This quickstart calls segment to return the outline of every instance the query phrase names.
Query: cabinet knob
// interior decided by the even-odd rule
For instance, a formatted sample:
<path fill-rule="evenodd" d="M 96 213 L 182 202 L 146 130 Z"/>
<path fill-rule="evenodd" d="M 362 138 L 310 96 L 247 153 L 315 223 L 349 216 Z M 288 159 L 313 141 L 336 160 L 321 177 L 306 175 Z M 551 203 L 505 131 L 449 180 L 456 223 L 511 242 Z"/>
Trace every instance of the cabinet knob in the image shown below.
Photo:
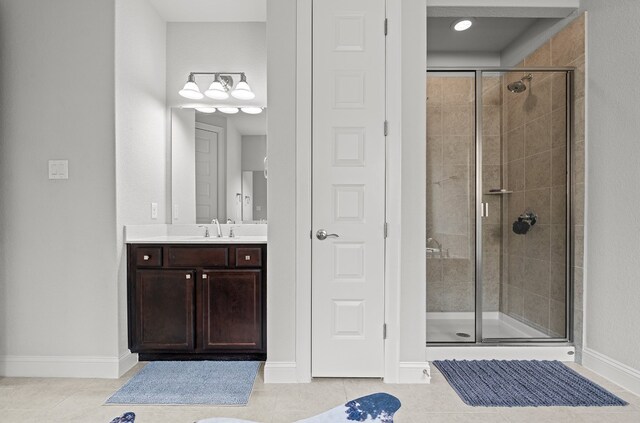
<path fill-rule="evenodd" d="M 148 261 L 150 258 L 150 256 L 148 255 L 144 255 L 143 258 L 143 260 Z"/>
<path fill-rule="evenodd" d="M 187 280 L 191 279 L 191 275 L 189 274 L 187 274 L 186 277 Z"/>
<path fill-rule="evenodd" d="M 207 279 L 207 275 L 205 274 L 203 274 L 202 278 L 205 279 Z"/>
<path fill-rule="evenodd" d="M 245 256 L 245 261 L 250 261 L 251 257 L 248 255 Z"/>

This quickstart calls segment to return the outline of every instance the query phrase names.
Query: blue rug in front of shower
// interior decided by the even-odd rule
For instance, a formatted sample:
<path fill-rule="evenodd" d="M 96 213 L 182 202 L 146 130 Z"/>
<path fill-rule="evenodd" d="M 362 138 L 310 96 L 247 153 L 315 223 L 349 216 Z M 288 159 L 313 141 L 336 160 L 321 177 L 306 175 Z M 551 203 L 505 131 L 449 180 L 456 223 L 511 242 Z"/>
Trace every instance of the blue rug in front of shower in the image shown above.
<path fill-rule="evenodd" d="M 245 361 L 157 361 L 148 364 L 121 388 L 107 400 L 107 404 L 150 404 L 159 405 L 166 404 L 170 405 L 191 404 L 222 405 L 246 405 L 249 399 L 258 370 L 261 362 Z"/>
<path fill-rule="evenodd" d="M 625 406 L 626 402 L 558 361 L 516 360 L 443 360 L 432 362 L 465 403 L 472 406 L 501 407 L 594 406 Z"/>

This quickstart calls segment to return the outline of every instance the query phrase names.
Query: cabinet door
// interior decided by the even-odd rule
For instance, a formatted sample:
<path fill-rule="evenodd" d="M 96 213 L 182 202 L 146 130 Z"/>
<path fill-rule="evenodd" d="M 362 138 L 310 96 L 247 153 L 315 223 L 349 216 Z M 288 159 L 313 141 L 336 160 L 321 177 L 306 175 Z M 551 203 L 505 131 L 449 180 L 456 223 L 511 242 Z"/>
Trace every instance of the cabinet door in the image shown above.
<path fill-rule="evenodd" d="M 189 351 L 194 349 L 194 284 L 195 272 L 182 270 L 139 270 L 136 274 L 134 293 L 136 305 L 135 325 L 136 331 L 132 351 Z"/>
<path fill-rule="evenodd" d="M 203 272 L 202 277 L 202 295 L 201 302 L 202 306 L 201 349 L 208 351 L 220 350 L 249 351 L 262 351 L 263 345 L 262 275 L 261 270 L 212 270 Z"/>

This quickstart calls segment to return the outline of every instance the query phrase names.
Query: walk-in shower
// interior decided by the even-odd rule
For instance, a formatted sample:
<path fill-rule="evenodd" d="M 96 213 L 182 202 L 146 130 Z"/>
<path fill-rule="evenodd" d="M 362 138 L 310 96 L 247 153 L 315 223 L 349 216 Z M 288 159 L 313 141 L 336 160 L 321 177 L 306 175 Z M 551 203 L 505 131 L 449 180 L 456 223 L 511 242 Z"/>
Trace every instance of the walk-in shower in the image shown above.
<path fill-rule="evenodd" d="M 427 74 L 427 239 L 426 252 L 427 274 L 427 345 L 464 344 L 481 345 L 511 343 L 565 343 L 571 340 L 572 251 L 571 234 L 571 121 L 573 68 L 515 68 L 509 69 L 428 69 Z"/>

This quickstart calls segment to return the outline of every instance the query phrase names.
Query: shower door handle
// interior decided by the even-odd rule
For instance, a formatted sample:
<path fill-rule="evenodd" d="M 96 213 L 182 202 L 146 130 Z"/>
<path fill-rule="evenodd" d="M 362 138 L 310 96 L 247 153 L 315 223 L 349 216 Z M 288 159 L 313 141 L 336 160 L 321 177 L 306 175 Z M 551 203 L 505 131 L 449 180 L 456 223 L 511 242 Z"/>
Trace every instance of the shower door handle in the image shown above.
<path fill-rule="evenodd" d="M 481 216 L 482 218 L 489 217 L 489 207 L 488 203 L 481 202 Z"/>

